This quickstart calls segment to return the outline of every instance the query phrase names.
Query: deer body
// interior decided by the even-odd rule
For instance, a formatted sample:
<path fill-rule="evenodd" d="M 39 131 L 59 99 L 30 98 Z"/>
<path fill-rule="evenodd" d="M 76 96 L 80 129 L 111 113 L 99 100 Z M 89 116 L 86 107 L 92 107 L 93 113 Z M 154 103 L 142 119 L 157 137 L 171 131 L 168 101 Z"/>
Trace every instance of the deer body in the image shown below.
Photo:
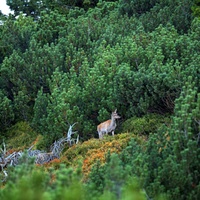
<path fill-rule="evenodd" d="M 112 132 L 113 137 L 114 136 L 114 132 L 117 125 L 116 124 L 116 119 L 120 118 L 121 117 L 117 114 L 117 110 L 116 109 L 113 113 L 112 111 L 111 119 L 108 120 L 102 123 L 97 126 L 97 130 L 99 135 L 99 139 L 102 139 L 104 134 L 109 134 L 107 133 Z"/>

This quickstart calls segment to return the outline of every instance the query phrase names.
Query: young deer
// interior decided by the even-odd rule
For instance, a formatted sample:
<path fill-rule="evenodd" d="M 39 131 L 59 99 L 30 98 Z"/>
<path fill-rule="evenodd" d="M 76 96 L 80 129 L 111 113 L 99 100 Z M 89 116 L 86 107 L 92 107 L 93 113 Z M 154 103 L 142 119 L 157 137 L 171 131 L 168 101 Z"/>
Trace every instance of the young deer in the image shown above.
<path fill-rule="evenodd" d="M 117 113 L 117 108 L 113 113 L 112 111 L 111 117 L 112 118 L 102 123 L 97 126 L 97 130 L 99 135 L 99 139 L 102 139 L 104 134 L 109 134 L 107 133 L 112 132 L 113 137 L 114 135 L 114 131 L 116 127 L 116 119 L 120 118 L 120 117 Z"/>

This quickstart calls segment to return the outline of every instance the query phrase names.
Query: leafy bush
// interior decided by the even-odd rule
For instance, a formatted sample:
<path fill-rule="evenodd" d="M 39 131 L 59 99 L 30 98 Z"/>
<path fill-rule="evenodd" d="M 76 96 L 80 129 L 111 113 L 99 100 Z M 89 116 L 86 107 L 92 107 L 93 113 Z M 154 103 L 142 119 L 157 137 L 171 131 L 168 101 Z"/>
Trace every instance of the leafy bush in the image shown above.
<path fill-rule="evenodd" d="M 134 15 L 139 16 L 143 14 L 144 14 L 149 11 L 158 3 L 160 2 L 157 0 L 149 0 L 151 1 L 145 0 L 138 0 L 134 1 L 128 0 L 120 0 L 119 7 L 120 12 L 123 14 L 128 14 L 128 16 L 132 16 Z"/>

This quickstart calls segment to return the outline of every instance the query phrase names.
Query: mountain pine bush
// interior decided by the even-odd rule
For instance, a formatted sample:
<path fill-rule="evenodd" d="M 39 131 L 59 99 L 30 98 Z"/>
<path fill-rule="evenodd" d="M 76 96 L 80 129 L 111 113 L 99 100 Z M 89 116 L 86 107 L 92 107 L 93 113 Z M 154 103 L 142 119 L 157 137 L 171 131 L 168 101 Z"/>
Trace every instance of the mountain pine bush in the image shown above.
<path fill-rule="evenodd" d="M 23 166 L 13 170 L 16 176 L 10 172 L 11 178 L 0 191 L 0 199 L 55 199 L 59 198 L 84 199 L 87 195 L 93 199 L 130 199 L 135 195 L 135 199 L 159 199 L 159 195 L 165 199 L 200 199 L 199 172 L 199 153 L 200 141 L 199 130 L 200 89 L 199 85 L 200 75 L 200 37 L 199 0 L 170 0 L 164 1 L 148 0 L 93 1 L 62 1 L 54 2 L 33 0 L 28 2 L 16 0 L 7 2 L 16 13 L 7 17 L 0 13 L 1 24 L 0 29 L 0 127 L 1 139 L 10 139 L 10 147 L 25 148 L 35 142 L 40 149 L 48 149 L 54 141 L 66 134 L 70 124 L 77 123 L 74 127 L 80 137 L 80 144 L 70 148 L 66 146 L 65 152 L 62 157 L 32 171 Z M 102 141 L 98 141 L 96 128 L 99 123 L 109 119 L 112 111 L 117 108 L 121 119 L 117 122 L 116 137 L 107 137 Z M 77 167 L 79 161 L 83 161 L 83 173 L 72 173 L 73 169 L 65 168 L 69 166 Z M 42 176 L 41 170 L 52 171 Z M 120 135 L 121 130 L 127 133 Z M 60 163 L 65 164 L 60 168 Z M 24 164 L 30 165 L 24 160 Z M 23 13 L 16 17 L 19 12 Z"/>

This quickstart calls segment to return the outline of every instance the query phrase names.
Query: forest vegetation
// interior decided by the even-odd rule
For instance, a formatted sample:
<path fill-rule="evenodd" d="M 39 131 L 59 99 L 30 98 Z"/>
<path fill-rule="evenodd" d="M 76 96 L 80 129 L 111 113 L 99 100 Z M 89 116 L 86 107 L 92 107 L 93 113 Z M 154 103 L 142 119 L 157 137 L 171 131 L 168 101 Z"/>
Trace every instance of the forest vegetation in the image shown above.
<path fill-rule="evenodd" d="M 60 0 L 56 1 L 48 0 L 7 0 L 7 3 L 15 13 L 5 17 L 0 11 L 0 142 L 1 146 L 0 159 L 0 165 L 5 155 L 15 151 L 24 153 L 17 165 L 1 167 L 0 200 L 32 199 L 43 200 L 65 199 L 78 200 L 134 200 L 152 199 L 165 200 L 171 199 L 186 200 L 200 200 L 200 39 L 200 0 Z M 26 152 L 31 145 L 35 149 L 49 152 L 52 144 L 67 135 L 69 128 L 73 124 L 73 138 L 80 138 L 77 144 L 70 145 L 66 144 L 59 158 L 54 159 L 44 164 L 35 164 L 35 160 L 28 157 Z M 100 140 L 97 133 L 97 125 L 110 118 L 111 112 L 116 109 L 121 117 L 118 121 L 115 136 L 106 136 Z"/>

